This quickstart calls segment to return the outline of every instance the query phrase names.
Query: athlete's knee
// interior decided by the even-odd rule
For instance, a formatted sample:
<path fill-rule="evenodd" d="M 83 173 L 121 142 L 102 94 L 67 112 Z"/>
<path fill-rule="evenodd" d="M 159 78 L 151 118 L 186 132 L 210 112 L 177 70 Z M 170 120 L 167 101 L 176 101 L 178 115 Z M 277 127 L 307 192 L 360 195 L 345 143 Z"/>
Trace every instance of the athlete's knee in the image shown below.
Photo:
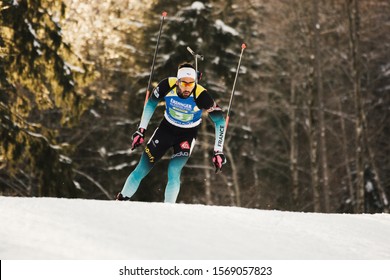
<path fill-rule="evenodd" d="M 176 176 L 180 177 L 180 174 L 183 168 L 188 160 L 188 157 L 174 157 L 176 158 L 172 158 L 169 164 L 168 169 L 168 175 L 169 177 L 173 176 L 172 177 L 176 175 Z"/>

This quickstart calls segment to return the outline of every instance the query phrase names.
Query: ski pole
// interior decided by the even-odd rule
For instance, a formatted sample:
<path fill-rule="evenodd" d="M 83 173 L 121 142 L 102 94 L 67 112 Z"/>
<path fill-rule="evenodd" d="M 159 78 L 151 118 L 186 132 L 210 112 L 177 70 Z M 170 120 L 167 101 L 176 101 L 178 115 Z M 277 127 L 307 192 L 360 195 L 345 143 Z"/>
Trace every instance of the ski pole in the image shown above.
<path fill-rule="evenodd" d="M 195 68 L 197 75 L 196 83 L 197 81 L 198 83 L 198 65 L 197 60 L 199 57 L 202 61 L 204 60 L 204 56 L 196 53 L 188 46 L 187 45 L 187 50 L 194 56 L 195 62 Z"/>
<path fill-rule="evenodd" d="M 157 55 L 159 44 L 160 39 L 162 31 L 162 27 L 163 25 L 164 19 L 167 15 L 167 12 L 163 11 L 160 23 L 160 27 L 158 36 L 155 50 L 151 68 L 151 72 L 149 78 L 146 94 L 144 105 L 145 106 L 150 95 L 150 88 L 153 74 L 155 61 Z"/>
<path fill-rule="evenodd" d="M 225 128 L 223 140 L 225 138 L 226 132 L 227 130 L 230 117 L 230 113 L 233 99 L 234 95 L 235 88 L 237 79 L 238 76 L 241 63 L 241 61 L 243 54 L 245 48 L 247 47 L 245 43 L 243 43 L 241 47 L 241 53 L 239 59 L 238 66 L 236 72 L 234 81 L 232 90 L 229 104 L 228 108 L 227 115 L 225 123 Z"/>

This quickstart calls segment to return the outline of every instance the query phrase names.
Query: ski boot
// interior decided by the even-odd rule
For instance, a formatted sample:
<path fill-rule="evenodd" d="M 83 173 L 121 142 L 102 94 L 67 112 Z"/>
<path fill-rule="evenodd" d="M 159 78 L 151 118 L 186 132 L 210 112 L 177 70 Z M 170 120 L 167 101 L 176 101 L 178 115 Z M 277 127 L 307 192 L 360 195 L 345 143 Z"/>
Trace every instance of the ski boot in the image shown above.
<path fill-rule="evenodd" d="M 125 196 L 122 195 L 121 192 L 119 192 L 116 197 L 116 201 L 129 201 L 130 199 L 129 197 Z"/>

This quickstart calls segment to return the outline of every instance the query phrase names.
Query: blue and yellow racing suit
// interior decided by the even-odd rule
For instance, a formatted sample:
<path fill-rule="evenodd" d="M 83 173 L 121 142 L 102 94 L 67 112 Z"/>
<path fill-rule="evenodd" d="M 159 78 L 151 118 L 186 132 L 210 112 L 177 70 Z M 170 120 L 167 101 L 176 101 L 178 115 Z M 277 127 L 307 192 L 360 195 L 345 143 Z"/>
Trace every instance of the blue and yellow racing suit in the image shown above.
<path fill-rule="evenodd" d="M 168 149 L 173 148 L 173 155 L 171 158 L 168 169 L 168 181 L 165 192 L 165 202 L 176 202 L 177 197 L 180 189 L 180 176 L 182 169 L 188 160 L 194 145 L 201 119 L 203 110 L 207 111 L 210 118 L 214 123 L 215 127 L 215 136 L 214 151 L 223 151 L 223 145 L 225 126 L 225 121 L 221 109 L 203 86 L 196 84 L 191 95 L 187 98 L 183 98 L 178 95 L 176 86 L 177 78 L 170 77 L 163 80 L 156 86 L 146 104 L 141 118 L 140 127 L 146 130 L 150 120 L 159 102 L 165 101 L 165 109 L 164 118 L 149 140 L 139 163 L 135 169 L 129 176 L 121 192 L 123 196 L 131 197 L 136 191 L 141 181 L 149 172 L 155 163 L 165 154 Z"/>

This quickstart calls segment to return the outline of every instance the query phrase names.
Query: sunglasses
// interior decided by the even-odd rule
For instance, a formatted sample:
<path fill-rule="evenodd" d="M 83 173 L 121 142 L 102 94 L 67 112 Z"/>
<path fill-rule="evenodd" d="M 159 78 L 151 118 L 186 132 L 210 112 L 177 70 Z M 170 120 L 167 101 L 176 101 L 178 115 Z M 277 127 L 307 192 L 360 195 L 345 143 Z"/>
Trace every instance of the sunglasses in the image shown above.
<path fill-rule="evenodd" d="M 180 85 L 183 87 L 189 87 L 194 86 L 195 82 L 196 81 L 188 82 L 179 80 Z"/>

